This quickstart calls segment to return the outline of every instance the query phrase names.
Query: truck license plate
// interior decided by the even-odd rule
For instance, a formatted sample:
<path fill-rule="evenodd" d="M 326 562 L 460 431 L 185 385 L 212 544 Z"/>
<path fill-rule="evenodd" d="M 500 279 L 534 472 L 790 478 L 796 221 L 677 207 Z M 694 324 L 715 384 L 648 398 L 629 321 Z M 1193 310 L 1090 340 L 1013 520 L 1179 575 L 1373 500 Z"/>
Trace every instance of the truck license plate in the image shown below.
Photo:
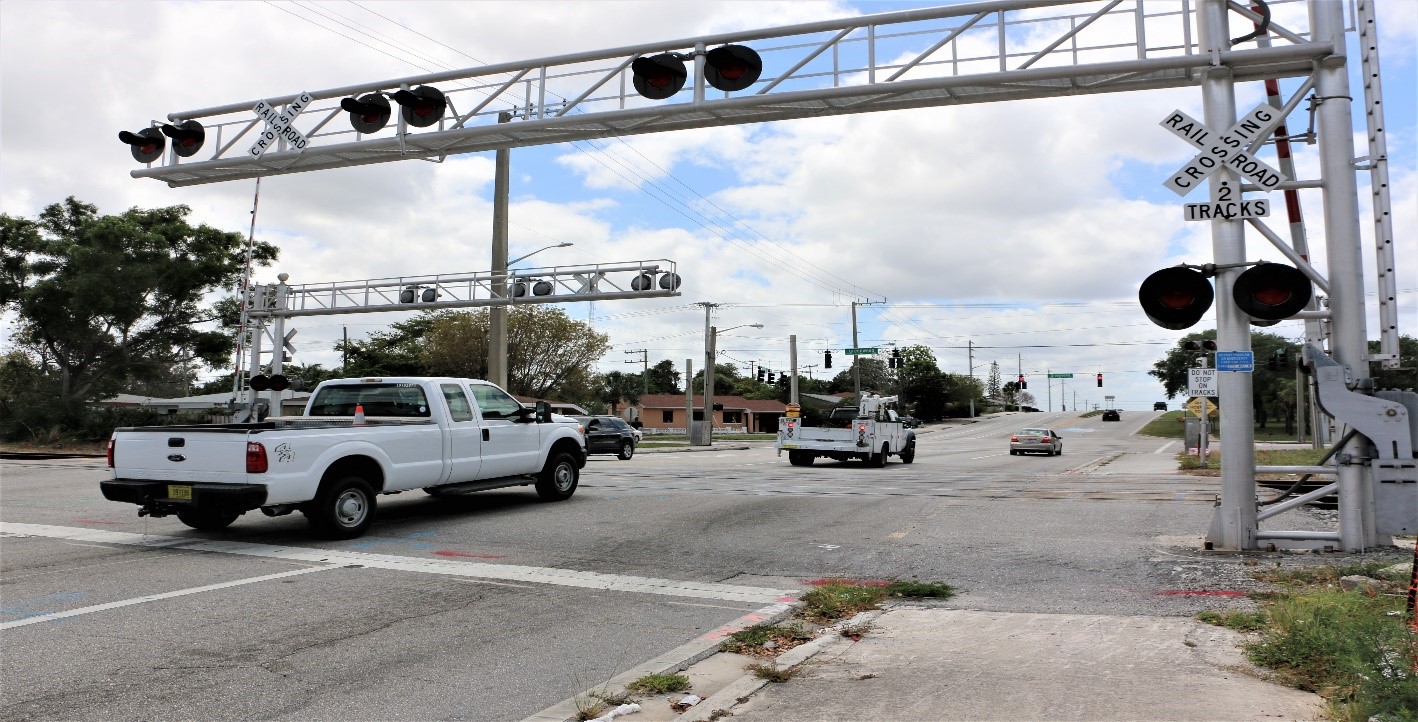
<path fill-rule="evenodd" d="M 168 498 L 176 500 L 192 500 L 192 486 L 188 485 L 167 485 L 167 492 Z"/>

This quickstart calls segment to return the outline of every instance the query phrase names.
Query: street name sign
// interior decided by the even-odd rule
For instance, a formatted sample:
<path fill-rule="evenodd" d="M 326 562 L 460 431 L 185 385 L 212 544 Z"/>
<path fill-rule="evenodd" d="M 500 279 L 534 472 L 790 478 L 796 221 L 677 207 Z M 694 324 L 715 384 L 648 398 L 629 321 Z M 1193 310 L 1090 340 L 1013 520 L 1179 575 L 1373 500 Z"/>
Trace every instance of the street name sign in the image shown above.
<path fill-rule="evenodd" d="M 1219 388 L 1217 384 L 1216 369 L 1208 368 L 1194 368 L 1189 370 L 1188 396 L 1196 397 L 1219 396 Z"/>
<path fill-rule="evenodd" d="M 1169 178 L 1164 185 L 1180 196 L 1185 196 L 1197 187 L 1205 178 L 1221 168 L 1229 168 L 1267 190 L 1275 190 L 1286 178 L 1273 168 L 1244 152 L 1246 145 L 1271 132 L 1283 119 L 1278 111 L 1267 103 L 1261 103 L 1223 133 L 1215 134 L 1200 122 L 1180 110 L 1175 110 L 1160 122 L 1163 127 L 1202 151 Z"/>
<path fill-rule="evenodd" d="M 1049 373 L 1047 378 L 1073 378 L 1073 373 Z"/>
<path fill-rule="evenodd" d="M 264 100 L 259 101 L 253 108 L 253 112 L 268 124 L 246 153 L 253 158 L 259 158 L 280 140 L 285 140 L 287 144 L 298 152 L 303 151 L 308 145 L 308 139 L 291 125 L 295 119 L 313 101 L 313 97 L 303 91 L 295 100 L 285 106 L 283 111 L 278 110 Z"/>
<path fill-rule="evenodd" d="M 1254 352 L 1246 351 L 1223 352 L 1219 351 L 1215 354 L 1216 366 L 1217 371 L 1240 372 L 1254 372 Z"/>
<path fill-rule="evenodd" d="M 844 351 L 848 355 L 873 355 L 878 353 L 878 348 L 874 347 L 865 347 L 861 348 L 849 348 Z"/>

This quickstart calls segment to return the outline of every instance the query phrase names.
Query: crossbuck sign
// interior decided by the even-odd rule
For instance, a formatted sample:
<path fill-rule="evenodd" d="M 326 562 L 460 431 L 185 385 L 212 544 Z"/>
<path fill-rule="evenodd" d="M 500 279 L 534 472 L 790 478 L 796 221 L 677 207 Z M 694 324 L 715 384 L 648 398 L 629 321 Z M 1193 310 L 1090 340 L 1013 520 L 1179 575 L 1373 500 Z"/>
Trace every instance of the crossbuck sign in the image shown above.
<path fill-rule="evenodd" d="M 302 92 L 295 100 L 287 105 L 284 111 L 278 111 L 264 100 L 258 102 L 253 108 L 253 112 L 268 124 L 247 152 L 252 158 L 260 158 L 268 148 L 276 144 L 278 140 L 285 140 L 287 144 L 298 152 L 304 150 L 308 144 L 307 138 L 292 126 L 295 119 L 314 99 L 308 93 Z"/>
<path fill-rule="evenodd" d="M 1244 152 L 1247 145 L 1271 132 L 1282 119 L 1278 111 L 1268 104 L 1262 103 L 1252 110 L 1224 133 L 1216 135 L 1201 123 L 1180 110 L 1175 110 L 1160 123 L 1166 129 L 1197 147 L 1201 152 L 1163 184 L 1181 197 L 1187 195 L 1208 176 L 1224 167 L 1233 170 L 1266 190 L 1275 190 L 1285 178 L 1276 170 Z M 1233 215 L 1222 211 L 1213 217 L 1225 217 Z"/>

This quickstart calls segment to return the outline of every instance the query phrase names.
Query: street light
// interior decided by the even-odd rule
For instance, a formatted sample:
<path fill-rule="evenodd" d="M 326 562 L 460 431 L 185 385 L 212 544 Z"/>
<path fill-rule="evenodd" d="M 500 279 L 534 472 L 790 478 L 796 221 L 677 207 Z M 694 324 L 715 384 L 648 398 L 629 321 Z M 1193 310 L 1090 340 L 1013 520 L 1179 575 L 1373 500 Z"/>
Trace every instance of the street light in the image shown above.
<path fill-rule="evenodd" d="M 543 251 L 555 248 L 567 247 L 575 244 L 571 242 L 563 242 L 556 244 L 546 246 L 507 262 L 507 266 L 509 267 L 514 264 Z M 505 271 L 507 269 L 501 269 Z"/>
<path fill-rule="evenodd" d="M 489 307 L 489 380 L 505 390 L 508 388 L 508 368 L 507 307 L 503 305 Z M 509 266 L 546 250 L 574 245 L 571 241 L 549 245 L 509 261 L 504 260 L 507 254 L 505 233 L 495 234 L 493 253 L 493 280 L 492 289 L 495 294 L 505 298 L 507 294 L 507 275 Z"/>
<path fill-rule="evenodd" d="M 709 325 L 706 336 L 706 357 L 704 383 L 704 431 L 702 435 L 703 441 L 702 445 L 712 445 L 713 399 L 716 358 L 716 343 L 717 335 L 721 332 L 715 327 Z M 739 328 L 748 327 L 759 329 L 765 328 L 762 323 L 738 325 L 723 330 L 725 333 Z M 709 304 L 706 308 L 706 323 L 708 323 L 708 315 L 713 306 Z"/>

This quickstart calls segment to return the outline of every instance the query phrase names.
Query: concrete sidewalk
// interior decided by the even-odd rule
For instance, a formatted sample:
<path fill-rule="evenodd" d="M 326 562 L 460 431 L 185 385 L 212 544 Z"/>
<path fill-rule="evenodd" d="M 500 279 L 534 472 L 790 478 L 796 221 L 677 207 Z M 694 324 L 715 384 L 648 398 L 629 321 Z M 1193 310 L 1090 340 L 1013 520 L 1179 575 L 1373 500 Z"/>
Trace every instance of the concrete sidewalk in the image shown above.
<path fill-rule="evenodd" d="M 1022 614 L 898 606 L 879 614 L 859 642 L 836 635 L 787 682 L 766 684 L 744 700 L 712 697 L 682 720 L 709 720 L 718 708 L 732 713 L 734 720 L 769 722 L 872 720 L 893 722 L 963 720 L 1134 720 L 1267 722 L 1325 720 L 1322 698 L 1258 679 L 1239 651 L 1237 633 L 1184 618 Z"/>

